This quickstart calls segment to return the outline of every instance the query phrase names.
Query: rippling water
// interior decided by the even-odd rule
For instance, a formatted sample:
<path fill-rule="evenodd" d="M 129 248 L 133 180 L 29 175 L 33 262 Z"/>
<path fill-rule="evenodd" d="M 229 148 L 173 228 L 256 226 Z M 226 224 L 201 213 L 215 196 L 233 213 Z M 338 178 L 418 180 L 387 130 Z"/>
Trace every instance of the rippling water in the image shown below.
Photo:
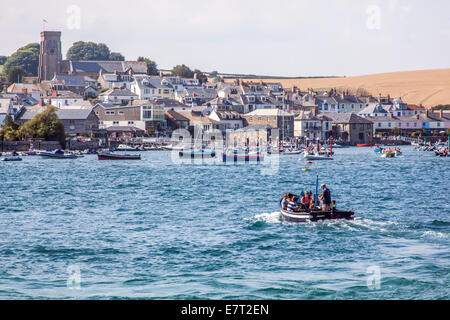
<path fill-rule="evenodd" d="M 307 165 L 296 156 L 280 156 L 279 172 L 275 175 L 261 175 L 261 167 L 253 165 L 175 165 L 167 152 L 145 152 L 142 161 L 97 161 L 95 155 L 73 160 L 59 160 L 24 157 L 24 162 L 0 162 L 0 299 L 43 298 L 85 299 L 134 298 L 183 299 L 449 299 L 450 239 L 450 160 L 404 147 L 404 157 L 384 159 L 367 148 L 336 149 L 335 161 L 315 162 L 307 173 L 300 170 Z M 328 185 L 340 208 L 354 208 L 356 220 L 296 224 L 281 222 L 277 202 L 282 192 L 314 189 L 316 171 L 320 176 L 320 182 Z M 68 266 L 80 269 L 81 289 L 68 288 Z M 372 290 L 366 284 L 374 269 L 380 271 L 380 287 Z"/>

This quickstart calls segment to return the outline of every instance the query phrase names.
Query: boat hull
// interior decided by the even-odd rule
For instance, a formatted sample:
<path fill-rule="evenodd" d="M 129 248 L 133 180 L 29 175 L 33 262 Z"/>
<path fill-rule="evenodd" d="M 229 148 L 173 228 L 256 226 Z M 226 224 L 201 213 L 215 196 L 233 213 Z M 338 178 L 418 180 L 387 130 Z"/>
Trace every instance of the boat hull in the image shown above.
<path fill-rule="evenodd" d="M 321 156 L 315 155 L 306 155 L 304 158 L 307 160 L 335 160 L 331 157 Z"/>
<path fill-rule="evenodd" d="M 221 153 L 223 162 L 260 162 L 264 160 L 264 155 L 251 155 L 233 154 L 229 154 Z"/>
<path fill-rule="evenodd" d="M 344 219 L 349 220 L 353 219 L 354 212 L 352 211 L 330 210 L 332 211 L 321 211 L 315 210 L 299 212 L 294 212 L 280 209 L 280 211 L 283 221 L 294 222 L 298 223 L 303 222 L 309 222 L 309 221 L 313 222 L 323 220 L 329 220 Z"/>
<path fill-rule="evenodd" d="M 0 160 L 2 161 L 22 161 L 22 158 L 18 157 L 5 157 Z"/>
<path fill-rule="evenodd" d="M 77 155 L 67 154 L 63 154 L 45 153 L 39 153 L 39 157 L 40 156 L 44 158 L 51 159 L 75 159 L 79 157 Z"/>
<path fill-rule="evenodd" d="M 185 159 L 208 158 L 213 158 L 217 155 L 216 154 L 215 152 L 206 152 L 184 151 L 180 151 L 179 153 L 179 157 Z"/>
<path fill-rule="evenodd" d="M 141 160 L 141 155 L 131 155 L 121 154 L 123 155 L 115 154 L 104 154 L 100 153 L 99 155 L 98 153 L 98 160 Z"/>
<path fill-rule="evenodd" d="M 358 144 L 355 146 L 360 147 L 372 147 L 372 145 L 370 144 Z"/>

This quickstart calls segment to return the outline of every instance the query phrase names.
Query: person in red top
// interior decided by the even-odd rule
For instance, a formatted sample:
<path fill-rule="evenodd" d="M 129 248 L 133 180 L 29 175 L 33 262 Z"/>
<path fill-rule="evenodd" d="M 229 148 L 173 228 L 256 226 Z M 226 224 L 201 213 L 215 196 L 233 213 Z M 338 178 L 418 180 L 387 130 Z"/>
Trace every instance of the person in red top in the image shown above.
<path fill-rule="evenodd" d="M 301 203 L 304 208 L 308 208 L 311 200 L 311 198 L 308 191 L 305 191 L 305 193 L 301 199 Z"/>

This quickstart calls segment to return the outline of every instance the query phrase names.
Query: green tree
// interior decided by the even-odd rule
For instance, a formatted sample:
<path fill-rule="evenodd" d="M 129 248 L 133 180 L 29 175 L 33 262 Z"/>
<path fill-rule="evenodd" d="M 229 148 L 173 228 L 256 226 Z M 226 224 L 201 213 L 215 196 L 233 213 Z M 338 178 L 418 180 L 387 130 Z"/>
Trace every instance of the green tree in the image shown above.
<path fill-rule="evenodd" d="M 156 62 L 148 58 L 140 56 L 141 57 L 138 57 L 137 61 L 142 62 L 146 62 L 148 70 L 147 69 L 147 74 L 150 75 L 158 75 L 159 73 L 158 71 Z"/>
<path fill-rule="evenodd" d="M 57 108 L 53 106 L 49 106 L 42 112 L 38 113 L 30 120 L 25 123 L 23 127 L 24 135 L 29 138 L 36 139 L 41 139 L 47 141 L 59 141 L 62 147 L 65 148 L 65 131 L 63 123 L 58 119 L 56 112 Z"/>
<path fill-rule="evenodd" d="M 20 134 L 20 124 L 17 123 L 13 121 L 12 116 L 8 114 L 5 118 L 3 122 L 3 125 L 1 126 L 3 135 L 3 139 L 9 141 L 15 141 L 19 140 Z"/>
<path fill-rule="evenodd" d="M 200 82 L 201 83 L 206 83 L 208 79 L 208 78 L 204 73 L 197 69 L 194 70 L 194 75 Z"/>
<path fill-rule="evenodd" d="M 18 66 L 11 66 L 13 67 L 9 67 L 7 71 L 7 81 L 10 83 L 21 83 L 24 75 L 25 75 L 25 72 L 23 68 Z"/>
<path fill-rule="evenodd" d="M 4 65 L 4 69 L 5 74 L 8 74 L 8 70 L 12 67 L 21 67 L 24 71 L 26 76 L 37 76 L 38 74 L 40 48 L 40 46 L 38 43 L 31 43 L 26 46 L 19 49 L 14 53 L 5 61 Z"/>
<path fill-rule="evenodd" d="M 400 135 L 401 133 L 401 129 L 397 127 L 393 127 L 391 130 L 394 136 L 395 135 Z"/>
<path fill-rule="evenodd" d="M 125 57 L 120 53 L 116 52 L 111 52 L 109 59 L 109 60 L 114 61 L 125 61 Z"/>
<path fill-rule="evenodd" d="M 178 65 L 174 67 L 173 66 L 172 72 L 171 70 L 173 76 L 178 76 L 184 78 L 193 78 L 194 74 L 194 73 L 190 68 L 183 64 L 182 65 Z"/>
<path fill-rule="evenodd" d="M 78 41 L 73 44 L 69 49 L 67 53 L 67 59 L 70 60 L 110 60 L 111 53 L 107 45 L 102 43 L 96 44 L 98 43 L 90 42 Z"/>
<path fill-rule="evenodd" d="M 3 65 L 6 61 L 8 58 L 7 56 L 0 56 L 0 65 Z"/>

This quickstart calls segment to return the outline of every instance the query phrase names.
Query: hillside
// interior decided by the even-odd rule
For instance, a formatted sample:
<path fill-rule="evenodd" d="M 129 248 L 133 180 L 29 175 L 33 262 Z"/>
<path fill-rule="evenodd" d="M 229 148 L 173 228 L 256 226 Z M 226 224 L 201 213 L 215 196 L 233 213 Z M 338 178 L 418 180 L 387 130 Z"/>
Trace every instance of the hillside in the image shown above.
<path fill-rule="evenodd" d="M 282 83 L 285 88 L 289 87 L 296 86 L 302 90 L 309 88 L 337 88 L 341 87 L 357 89 L 358 88 L 365 88 L 374 96 L 390 94 L 393 97 L 400 97 L 406 102 L 412 104 L 422 104 L 427 107 L 429 107 L 440 104 L 450 104 L 450 69 L 438 69 L 432 70 L 397 72 L 339 78 L 283 79 L 272 78 L 270 79 L 252 79 L 252 81 L 257 81 L 262 80 L 267 82 L 272 81 L 276 81 Z"/>

